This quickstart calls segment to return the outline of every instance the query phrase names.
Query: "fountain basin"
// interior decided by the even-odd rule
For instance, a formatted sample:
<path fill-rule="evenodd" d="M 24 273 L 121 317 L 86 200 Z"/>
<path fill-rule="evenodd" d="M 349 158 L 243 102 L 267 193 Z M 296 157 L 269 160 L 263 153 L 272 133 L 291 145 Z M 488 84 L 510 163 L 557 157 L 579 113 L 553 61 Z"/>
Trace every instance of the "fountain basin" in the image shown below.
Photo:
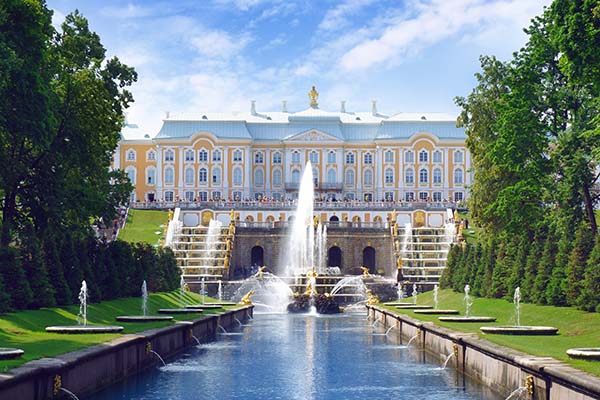
<path fill-rule="evenodd" d="M 24 351 L 20 349 L 14 348 L 0 348 L 0 360 L 5 360 L 17 358 L 21 357 L 24 353 Z"/>
<path fill-rule="evenodd" d="M 173 317 L 171 316 L 118 316 L 115 320 L 122 322 L 148 322 L 169 321 L 173 319 Z"/>
<path fill-rule="evenodd" d="M 441 317 L 437 318 L 441 321 L 450 322 L 465 322 L 463 323 L 472 322 L 495 322 L 496 318 L 495 317 L 483 316 L 464 316 L 460 317 Z"/>
<path fill-rule="evenodd" d="M 554 335 L 558 333 L 558 328 L 543 326 L 490 326 L 488 327 L 481 327 L 480 330 L 484 333 L 511 335 Z"/>
<path fill-rule="evenodd" d="M 415 310 L 414 312 L 415 314 L 419 314 L 436 315 L 436 314 L 443 315 L 454 315 L 459 314 L 459 310 L 451 310 L 445 309 L 447 310 L 441 309 L 424 309 L 422 310 Z"/>
<path fill-rule="evenodd" d="M 205 310 L 214 309 L 218 309 L 223 307 L 221 305 L 209 304 L 197 304 L 195 305 L 186 305 L 185 308 L 188 309 L 193 309 L 200 310 L 207 309 Z"/>
<path fill-rule="evenodd" d="M 233 302 L 210 302 L 212 303 L 207 303 L 204 305 L 217 305 L 221 307 L 226 306 L 234 306 L 237 304 Z"/>
<path fill-rule="evenodd" d="M 45 328 L 46 333 L 47 332 L 63 334 L 89 334 L 112 333 L 118 333 L 123 331 L 124 327 L 120 326 L 100 325 L 95 326 L 93 325 L 82 325 L 80 326 L 50 326 Z"/>
<path fill-rule="evenodd" d="M 416 310 L 420 310 L 433 309 L 433 306 L 423 305 L 419 305 L 411 304 L 409 305 L 404 305 L 394 307 L 397 309 Z"/>
<path fill-rule="evenodd" d="M 180 308 L 178 309 L 160 309 L 159 308 L 158 313 L 163 314 L 184 314 L 201 313 L 203 309 L 185 308 Z"/>
<path fill-rule="evenodd" d="M 600 360 L 600 348 L 596 347 L 597 348 L 575 348 L 566 350 L 567 355 L 571 358 L 577 359 L 592 360 Z"/>
<path fill-rule="evenodd" d="M 387 306 L 405 306 L 414 305 L 414 303 L 410 302 L 387 302 L 383 304 Z"/>

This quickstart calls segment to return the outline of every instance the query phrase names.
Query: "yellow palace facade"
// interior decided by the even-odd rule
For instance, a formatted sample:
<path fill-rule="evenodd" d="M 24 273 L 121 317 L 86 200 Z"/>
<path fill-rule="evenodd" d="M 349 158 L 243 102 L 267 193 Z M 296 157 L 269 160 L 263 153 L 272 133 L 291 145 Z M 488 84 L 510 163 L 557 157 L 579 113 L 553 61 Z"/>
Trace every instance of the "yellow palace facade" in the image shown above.
<path fill-rule="evenodd" d="M 248 112 L 226 113 L 166 114 L 161 130 L 153 135 L 144 133 L 135 125 L 126 125 L 114 158 L 114 167 L 126 170 L 135 188 L 132 201 L 168 201 L 251 200 L 268 198 L 278 201 L 296 198 L 303 169 L 307 162 L 311 161 L 317 197 L 334 200 L 459 202 L 465 199 L 471 178 L 469 171 L 470 155 L 466 148 L 464 129 L 456 127 L 456 120 L 449 115 L 436 113 L 398 113 L 390 116 L 379 113 L 374 101 L 370 112 L 348 112 L 343 101 L 338 112 L 322 110 L 318 106 L 313 88 L 310 105 L 303 111 L 289 112 L 284 101 L 280 112 L 258 112 L 254 100 Z"/>

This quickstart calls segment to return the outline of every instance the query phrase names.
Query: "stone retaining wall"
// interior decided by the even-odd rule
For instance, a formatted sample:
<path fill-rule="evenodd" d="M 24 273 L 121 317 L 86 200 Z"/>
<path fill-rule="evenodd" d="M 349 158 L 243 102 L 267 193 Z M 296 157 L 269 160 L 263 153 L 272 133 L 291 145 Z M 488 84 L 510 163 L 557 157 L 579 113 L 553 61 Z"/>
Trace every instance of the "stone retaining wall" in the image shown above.
<path fill-rule="evenodd" d="M 61 398 L 69 398 L 62 392 L 55 394 L 57 380 L 64 387 L 78 396 L 87 396 L 127 377 L 161 363 L 158 357 L 149 351 L 154 350 L 165 359 L 196 343 L 192 335 L 201 340 L 208 340 L 214 336 L 219 325 L 224 327 L 237 326 L 236 318 L 243 321 L 252 316 L 253 306 L 248 306 L 237 309 L 205 316 L 192 321 L 182 321 L 168 327 L 150 330 L 135 334 L 127 334 L 109 342 L 93 346 L 52 358 L 45 358 L 29 362 L 7 374 L 0 375 L 0 399 L 23 400 L 43 400 Z"/>
<path fill-rule="evenodd" d="M 539 400 L 551 400 L 560 399 L 577 400 L 600 399 L 600 378 L 581 371 L 550 357 L 537 357 L 495 344 L 479 338 L 476 334 L 458 332 L 435 325 L 431 322 L 424 322 L 403 314 L 397 314 L 378 306 L 368 306 L 369 317 L 380 320 L 386 329 L 394 325 L 392 331 L 404 339 L 416 338 L 411 342 L 434 356 L 438 355 L 441 363 L 450 353 L 454 355 L 449 364 L 464 374 L 481 382 L 497 393 L 507 396 L 519 387 L 527 388 L 527 393 L 520 398 Z"/>

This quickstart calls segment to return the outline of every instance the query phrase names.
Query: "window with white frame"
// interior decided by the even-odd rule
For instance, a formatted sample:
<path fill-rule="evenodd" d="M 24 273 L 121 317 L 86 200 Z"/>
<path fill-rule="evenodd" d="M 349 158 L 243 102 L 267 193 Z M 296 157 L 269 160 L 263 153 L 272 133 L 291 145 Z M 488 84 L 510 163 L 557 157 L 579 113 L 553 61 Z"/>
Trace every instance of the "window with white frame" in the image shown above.
<path fill-rule="evenodd" d="M 419 192 L 419 200 L 424 201 L 428 201 L 429 197 L 429 194 L 426 192 Z"/>
<path fill-rule="evenodd" d="M 272 156 L 272 163 L 275 164 L 282 164 L 282 154 L 279 152 L 274 152 Z"/>
<path fill-rule="evenodd" d="M 222 154 L 220 150 L 213 150 L 212 157 L 212 161 L 215 162 L 221 162 L 222 158 Z"/>
<path fill-rule="evenodd" d="M 427 163 L 428 161 L 429 152 L 425 150 L 421 150 L 419 153 L 419 162 L 422 163 Z"/>
<path fill-rule="evenodd" d="M 331 184 L 336 183 L 337 179 L 336 175 L 337 175 L 335 170 L 333 169 L 329 169 L 327 175 L 327 182 Z"/>
<path fill-rule="evenodd" d="M 435 168 L 433 171 L 433 183 L 436 184 L 441 184 L 442 182 L 442 170 L 439 168 Z"/>
<path fill-rule="evenodd" d="M 238 191 L 235 191 L 232 193 L 234 201 L 238 201 L 242 200 L 242 192 Z"/>
<path fill-rule="evenodd" d="M 146 171 L 146 179 L 147 185 L 154 185 L 156 182 L 156 169 L 153 167 L 149 167 Z"/>
<path fill-rule="evenodd" d="M 369 165 L 373 163 L 373 157 L 371 153 L 368 153 L 364 154 L 364 164 L 365 164 Z"/>
<path fill-rule="evenodd" d="M 199 197 L 200 201 L 204 201 L 204 202 L 208 201 L 208 192 L 204 191 L 200 191 L 202 192 L 199 192 Z"/>
<path fill-rule="evenodd" d="M 170 185 L 174 184 L 174 169 L 171 167 L 166 167 L 165 169 L 164 180 L 165 184 Z"/>
<path fill-rule="evenodd" d="M 136 161 L 136 151 L 131 149 L 127 151 L 127 155 L 126 157 L 127 161 Z"/>
<path fill-rule="evenodd" d="M 463 170 L 460 168 L 456 168 L 454 171 L 454 184 L 463 184 Z"/>
<path fill-rule="evenodd" d="M 433 152 L 432 161 L 435 163 L 441 163 L 442 161 L 442 152 L 438 150 L 437 150 Z"/>
<path fill-rule="evenodd" d="M 394 152 L 390 150 L 389 150 L 384 153 L 384 162 L 387 163 L 393 163 L 394 161 Z"/>
<path fill-rule="evenodd" d="M 212 199 L 213 201 L 217 201 L 221 199 L 221 192 L 219 191 L 213 191 L 212 194 Z"/>
<path fill-rule="evenodd" d="M 292 172 L 291 177 L 292 175 L 292 183 L 296 184 L 300 183 L 300 171 L 296 169 L 295 168 Z"/>
<path fill-rule="evenodd" d="M 221 168 L 217 167 L 213 167 L 212 170 L 212 183 L 215 184 L 221 184 L 222 177 Z"/>
<path fill-rule="evenodd" d="M 364 176 L 363 180 L 365 185 L 372 185 L 373 183 L 373 172 L 370 170 L 365 170 L 364 172 Z"/>
<path fill-rule="evenodd" d="M 320 175 L 319 172 L 320 171 L 316 168 L 313 168 L 313 182 L 316 186 L 318 184 Z"/>
<path fill-rule="evenodd" d="M 184 178 L 185 184 L 193 184 L 194 182 L 194 174 L 195 176 L 194 169 L 192 168 L 186 168 Z"/>
<path fill-rule="evenodd" d="M 173 162 L 174 160 L 174 151 L 170 149 L 169 149 L 165 151 L 164 156 L 164 161 L 167 162 Z"/>
<path fill-rule="evenodd" d="M 392 168 L 387 168 L 384 173 L 384 177 L 385 181 L 386 184 L 390 184 L 394 183 L 394 172 Z"/>
<path fill-rule="evenodd" d="M 282 199 L 282 194 L 278 192 L 274 192 L 273 194 L 272 192 L 272 196 L 273 200 L 277 201 L 281 201 Z"/>
<path fill-rule="evenodd" d="M 464 160 L 464 155 L 463 151 L 458 150 L 454 152 L 454 163 L 462 163 Z"/>
<path fill-rule="evenodd" d="M 344 197 L 349 200 L 354 200 L 355 198 L 355 194 L 353 193 L 346 193 Z"/>
<path fill-rule="evenodd" d="M 185 161 L 188 162 L 193 162 L 194 160 L 194 151 L 192 150 L 187 150 L 185 153 Z"/>
<path fill-rule="evenodd" d="M 433 192 L 433 201 L 436 202 L 441 202 L 442 200 L 442 192 Z"/>
<path fill-rule="evenodd" d="M 353 170 L 351 169 L 350 169 L 346 171 L 345 176 L 345 183 L 348 185 L 353 185 L 355 180 L 355 175 Z"/>
<path fill-rule="evenodd" d="M 282 173 L 280 169 L 276 169 L 273 171 L 273 175 L 272 179 L 273 185 L 278 186 L 280 186 L 282 183 Z"/>
<path fill-rule="evenodd" d="M 354 153 L 350 152 L 348 153 L 346 153 L 346 164 L 354 164 L 355 162 L 355 157 Z"/>
<path fill-rule="evenodd" d="M 194 192 L 190 191 L 186 191 L 184 195 L 186 201 L 190 202 L 194 200 Z"/>
<path fill-rule="evenodd" d="M 319 162 L 319 154 L 315 151 L 311 151 L 309 155 L 309 159 L 312 165 L 320 163 Z"/>
<path fill-rule="evenodd" d="M 254 184 L 257 186 L 263 186 L 264 184 L 264 174 L 262 169 L 256 169 L 254 172 Z"/>
<path fill-rule="evenodd" d="M 236 185 L 241 185 L 242 183 L 242 169 L 240 168 L 235 168 L 233 171 L 233 184 Z"/>
<path fill-rule="evenodd" d="M 262 152 L 256 152 L 254 155 L 254 163 L 257 164 L 263 164 L 264 160 L 264 156 Z"/>
<path fill-rule="evenodd" d="M 328 153 L 327 162 L 330 163 L 336 163 L 336 152 L 334 151 L 329 151 Z"/>
<path fill-rule="evenodd" d="M 455 192 L 454 195 L 454 201 L 457 202 L 457 203 L 462 201 L 463 199 L 463 192 Z"/>
<path fill-rule="evenodd" d="M 422 184 L 427 184 L 429 180 L 428 177 L 428 170 L 424 168 L 423 168 L 419 170 L 419 183 Z"/>
<path fill-rule="evenodd" d="M 136 184 L 136 168 L 132 166 L 130 166 L 126 168 L 125 171 L 131 183 L 134 185 Z"/>
<path fill-rule="evenodd" d="M 292 152 L 292 163 L 300 163 L 300 154 L 298 150 Z"/>
<path fill-rule="evenodd" d="M 242 154 L 243 154 L 241 150 L 238 149 L 233 152 L 233 161 L 236 162 L 242 162 L 243 158 Z"/>
<path fill-rule="evenodd" d="M 407 168 L 405 172 L 405 183 L 408 184 L 413 184 L 414 182 L 414 172 L 412 168 Z"/>
<path fill-rule="evenodd" d="M 200 168 L 199 173 L 199 183 L 204 184 L 206 184 L 208 181 L 208 177 L 207 179 L 208 173 L 208 172 L 206 168 Z"/>
<path fill-rule="evenodd" d="M 414 163 L 414 152 L 409 150 L 405 152 L 405 162 L 408 163 Z"/>
<path fill-rule="evenodd" d="M 155 161 L 156 159 L 156 152 L 154 150 L 150 150 L 147 154 L 147 161 Z"/>
<path fill-rule="evenodd" d="M 405 192 L 405 200 L 406 202 L 410 202 L 414 201 L 414 192 Z"/>
<path fill-rule="evenodd" d="M 164 200 L 168 202 L 173 202 L 174 200 L 174 192 L 172 191 L 166 191 L 164 194 Z"/>
<path fill-rule="evenodd" d="M 385 191 L 384 196 L 385 201 L 394 201 L 394 192 L 386 192 Z"/>
<path fill-rule="evenodd" d="M 203 149 L 199 151 L 198 160 L 200 162 L 207 162 L 208 160 L 208 151 L 204 149 Z"/>

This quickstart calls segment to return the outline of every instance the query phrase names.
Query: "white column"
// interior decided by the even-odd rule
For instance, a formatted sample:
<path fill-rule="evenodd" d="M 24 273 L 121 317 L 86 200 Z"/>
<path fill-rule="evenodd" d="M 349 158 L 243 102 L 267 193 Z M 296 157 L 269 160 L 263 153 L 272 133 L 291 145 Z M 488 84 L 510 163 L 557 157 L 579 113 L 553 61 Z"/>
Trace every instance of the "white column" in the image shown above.
<path fill-rule="evenodd" d="M 120 169 L 120 149 L 121 151 L 120 144 L 116 147 L 113 157 L 113 169 L 116 170 Z M 140 156 L 138 155 L 137 155 L 138 157 Z"/>
<path fill-rule="evenodd" d="M 157 147 L 157 162 L 156 185 L 156 194 L 155 198 L 163 200 L 162 199 L 162 171 L 163 155 L 162 148 L 159 144 Z"/>
<path fill-rule="evenodd" d="M 376 148 L 375 159 L 374 161 L 376 165 L 376 171 L 374 180 L 375 194 L 376 200 L 383 199 L 384 185 L 384 180 L 382 179 L 383 161 L 381 148 L 378 145 Z"/>
<path fill-rule="evenodd" d="M 399 165 L 397 172 L 398 176 L 395 177 L 396 186 L 398 189 L 398 195 L 397 193 L 398 199 L 396 200 L 403 200 L 404 190 L 403 191 L 404 185 L 404 175 L 403 160 L 403 156 L 404 152 L 402 147 L 400 147 L 397 156 L 397 165 Z"/>
<path fill-rule="evenodd" d="M 244 165 L 244 192 L 245 197 L 251 198 L 252 193 L 252 187 L 251 176 L 253 161 L 251 155 L 250 146 L 245 148 L 244 161 L 243 165 Z"/>
<path fill-rule="evenodd" d="M 448 147 L 444 147 L 443 155 L 444 173 L 443 181 L 444 185 L 444 198 L 449 199 L 449 188 L 451 180 L 450 181 L 449 172 L 449 151 Z"/>
<path fill-rule="evenodd" d="M 184 199 L 184 190 L 183 192 L 184 184 L 183 170 L 184 160 L 184 150 L 183 146 L 179 146 L 178 167 L 178 180 L 177 184 L 178 188 L 178 195 L 180 199 Z"/>
<path fill-rule="evenodd" d="M 264 158 L 265 164 L 264 162 L 265 167 L 264 172 L 265 170 L 265 178 L 264 182 L 265 188 L 264 195 L 266 196 L 270 196 L 271 190 L 271 157 L 271 153 L 270 149 L 266 149 L 265 152 L 265 160 Z"/>
<path fill-rule="evenodd" d="M 228 154 L 229 150 L 226 146 L 222 150 L 222 178 L 223 192 L 223 196 L 226 200 L 230 197 L 229 188 L 231 184 L 229 180 L 229 172 Z"/>
<path fill-rule="evenodd" d="M 344 154 L 343 149 L 337 149 L 336 152 L 337 175 L 337 181 L 340 182 L 344 183 L 344 164 L 345 166 Z"/>

